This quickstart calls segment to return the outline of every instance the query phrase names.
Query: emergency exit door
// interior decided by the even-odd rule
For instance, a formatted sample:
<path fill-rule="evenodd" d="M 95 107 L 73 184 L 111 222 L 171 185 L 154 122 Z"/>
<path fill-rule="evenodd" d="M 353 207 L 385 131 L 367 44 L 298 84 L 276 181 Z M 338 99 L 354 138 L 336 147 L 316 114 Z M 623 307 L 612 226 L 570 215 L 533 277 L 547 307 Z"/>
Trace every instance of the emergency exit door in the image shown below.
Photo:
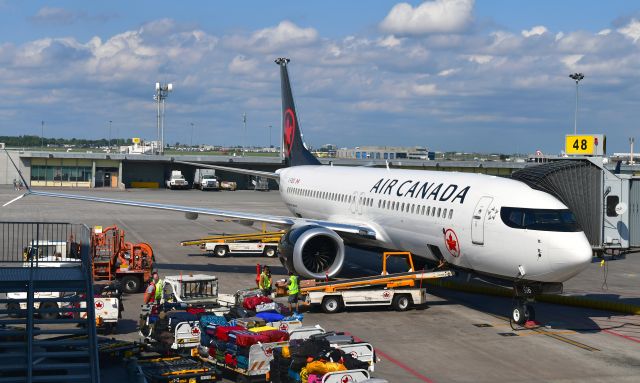
<path fill-rule="evenodd" d="M 471 229 L 472 239 L 472 243 L 478 245 L 484 245 L 484 228 L 486 213 L 493 199 L 492 197 L 482 197 L 475 207 L 472 219 L 472 225 Z"/>

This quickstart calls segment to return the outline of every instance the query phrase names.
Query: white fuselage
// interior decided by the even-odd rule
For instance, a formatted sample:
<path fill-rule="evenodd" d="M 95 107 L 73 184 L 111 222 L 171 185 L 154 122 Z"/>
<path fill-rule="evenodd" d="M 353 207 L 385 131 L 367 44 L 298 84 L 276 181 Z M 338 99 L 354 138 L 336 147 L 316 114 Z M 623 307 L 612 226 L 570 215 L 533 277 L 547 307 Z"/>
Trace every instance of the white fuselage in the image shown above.
<path fill-rule="evenodd" d="M 507 225 L 501 215 L 501 208 L 507 208 L 561 211 L 568 208 L 550 194 L 535 190 L 520 181 L 478 174 L 412 170 L 318 166 L 298 166 L 279 170 L 280 178 L 280 192 L 283 200 L 292 213 L 303 218 L 326 220 L 343 223 L 366 224 L 376 231 L 376 244 L 383 248 L 410 251 L 415 254 L 437 262 L 442 259 L 453 265 L 483 273 L 512 279 L 521 277 L 526 280 L 545 282 L 562 282 L 581 272 L 591 262 L 592 251 L 584 232 L 567 230 L 515 228 Z"/>

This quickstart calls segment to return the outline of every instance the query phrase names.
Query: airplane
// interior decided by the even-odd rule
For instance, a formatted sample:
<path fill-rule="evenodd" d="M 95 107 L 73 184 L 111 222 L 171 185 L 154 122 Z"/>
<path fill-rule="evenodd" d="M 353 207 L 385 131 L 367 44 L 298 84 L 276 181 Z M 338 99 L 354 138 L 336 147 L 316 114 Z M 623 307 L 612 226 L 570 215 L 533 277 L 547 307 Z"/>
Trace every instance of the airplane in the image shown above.
<path fill-rule="evenodd" d="M 10 202 L 27 195 L 35 195 L 185 212 L 188 219 L 195 219 L 200 214 L 242 220 L 263 222 L 289 228 L 279 243 L 279 257 L 287 269 L 304 278 L 322 279 L 338 275 L 345 264 L 345 245 L 360 248 L 410 251 L 425 263 L 438 263 L 513 285 L 515 300 L 510 320 L 520 325 L 536 317 L 532 303 L 535 296 L 542 293 L 561 293 L 563 282 L 577 275 L 592 262 L 592 249 L 583 231 L 568 207 L 550 194 L 534 189 L 520 181 L 490 175 L 434 171 L 322 165 L 304 145 L 289 80 L 287 58 L 277 58 L 281 79 L 284 168 L 269 172 L 182 161 L 175 162 L 201 167 L 207 167 L 274 179 L 278 182 L 281 199 L 294 216 L 280 216 L 123 200 L 31 190 Z"/>

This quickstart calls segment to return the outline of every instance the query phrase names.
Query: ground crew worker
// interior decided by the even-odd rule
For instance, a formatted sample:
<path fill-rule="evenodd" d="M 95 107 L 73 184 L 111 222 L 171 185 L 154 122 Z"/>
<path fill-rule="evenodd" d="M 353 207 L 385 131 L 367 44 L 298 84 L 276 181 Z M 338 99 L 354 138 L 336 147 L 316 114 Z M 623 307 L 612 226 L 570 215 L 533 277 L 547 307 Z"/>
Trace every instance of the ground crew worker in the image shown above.
<path fill-rule="evenodd" d="M 144 295 L 144 299 L 143 303 L 146 304 L 151 304 L 155 302 L 156 292 L 156 284 L 159 280 L 159 276 L 157 272 L 153 272 L 152 275 L 152 279 L 149 284 L 149 285 L 145 291 Z"/>
<path fill-rule="evenodd" d="M 288 299 L 289 307 L 290 311 L 293 311 L 293 305 L 295 302 L 296 311 L 295 309 L 296 314 L 299 310 L 299 281 L 298 277 L 291 270 L 289 273 L 289 279 L 286 285 L 288 289 Z"/>
<path fill-rule="evenodd" d="M 272 291 L 272 280 L 271 273 L 269 267 L 265 265 L 260 275 L 259 286 L 259 287 L 262 291 L 264 296 L 270 296 L 270 295 Z"/>
<path fill-rule="evenodd" d="M 158 279 L 155 282 L 155 294 L 154 301 L 159 304 L 161 301 L 163 297 L 164 284 L 164 280 L 159 278 L 159 276 L 157 272 L 155 273 Z"/>

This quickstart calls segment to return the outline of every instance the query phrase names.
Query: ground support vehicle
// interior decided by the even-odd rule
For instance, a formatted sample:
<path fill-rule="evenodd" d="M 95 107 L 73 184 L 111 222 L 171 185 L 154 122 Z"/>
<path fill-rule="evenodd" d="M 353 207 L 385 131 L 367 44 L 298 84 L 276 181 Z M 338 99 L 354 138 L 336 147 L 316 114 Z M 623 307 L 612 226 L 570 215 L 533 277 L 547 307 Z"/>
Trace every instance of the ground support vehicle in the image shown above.
<path fill-rule="evenodd" d="M 211 363 L 215 363 L 221 370 L 225 371 L 230 375 L 235 376 L 236 382 L 263 382 L 267 381 L 267 374 L 269 371 L 270 362 L 273 358 L 273 349 L 279 347 L 287 346 L 289 342 L 275 342 L 271 343 L 267 343 L 255 344 L 251 346 L 248 355 L 247 367 L 243 368 L 238 366 L 233 366 L 211 356 L 207 358 Z"/>
<path fill-rule="evenodd" d="M 233 181 L 220 181 L 220 188 L 221 190 L 236 191 L 237 189 L 237 183 Z"/>
<path fill-rule="evenodd" d="M 111 334 L 116 330 L 118 322 L 122 315 L 121 314 L 124 309 L 122 303 L 121 297 L 122 293 L 118 282 L 113 282 L 108 284 L 99 284 L 94 285 L 94 308 L 96 324 L 96 329 L 106 334 Z M 86 319 L 87 315 L 86 311 L 81 311 L 71 313 L 75 319 Z M 79 307 L 86 309 L 86 302 L 80 299 Z M 73 308 L 73 303 L 68 306 Z"/>
<path fill-rule="evenodd" d="M 172 170 L 170 177 L 165 182 L 167 188 L 172 190 L 175 189 L 189 189 L 189 184 L 183 175 L 180 170 Z"/>
<path fill-rule="evenodd" d="M 161 311 L 161 304 L 142 305 L 140 320 L 139 333 L 144 342 L 152 346 L 153 348 L 162 353 L 170 352 L 190 354 L 192 349 L 196 348 L 200 343 L 201 332 L 197 316 L 184 311 L 171 310 L 167 311 Z"/>
<path fill-rule="evenodd" d="M 218 179 L 215 175 L 215 169 L 196 169 L 194 177 L 194 187 L 203 191 L 208 190 L 220 190 L 220 184 Z"/>
<path fill-rule="evenodd" d="M 200 357 L 182 356 L 172 356 L 170 357 L 164 357 L 134 360 L 131 361 L 134 370 L 138 376 L 144 376 L 149 383 L 182 382 L 188 383 L 211 382 L 220 381 L 220 375 L 215 365 L 208 361 Z"/>
<path fill-rule="evenodd" d="M 229 312 L 229 303 L 219 300 L 218 285 L 218 280 L 216 276 L 204 274 L 196 274 L 190 275 L 165 276 L 164 281 L 162 299 L 162 303 L 175 306 L 175 308 L 186 310 L 187 308 L 192 309 L 202 309 L 205 313 L 221 316 Z"/>
<path fill-rule="evenodd" d="M 142 290 L 145 282 L 150 279 L 154 261 L 153 250 L 149 244 L 143 243 L 133 243 L 125 241 L 125 232 L 114 225 L 104 228 L 97 226 L 93 228 L 91 236 L 91 248 L 92 270 L 94 281 L 112 281 L 116 280 L 122 282 L 122 290 L 126 293 L 136 293 Z"/>
<path fill-rule="evenodd" d="M 199 239 L 182 241 L 181 246 L 198 246 L 203 250 L 214 256 L 220 257 L 224 257 L 229 254 L 240 253 L 261 254 L 268 257 L 275 257 L 277 254 L 278 243 L 285 231 L 263 231 L 259 232 L 246 234 L 226 234 L 206 237 Z"/>
<path fill-rule="evenodd" d="M 302 281 L 300 291 L 308 304 L 319 305 L 325 313 L 336 313 L 346 307 L 355 306 L 391 306 L 398 311 L 404 311 L 409 309 L 414 305 L 420 305 L 426 303 L 426 289 L 422 287 L 422 280 L 448 277 L 453 276 L 453 272 L 449 270 L 435 271 L 415 271 L 410 253 L 404 252 L 385 252 L 383 256 L 383 275 L 331 281 L 326 282 Z M 388 258 L 397 255 L 406 256 L 410 272 L 388 274 L 386 264 Z"/>

